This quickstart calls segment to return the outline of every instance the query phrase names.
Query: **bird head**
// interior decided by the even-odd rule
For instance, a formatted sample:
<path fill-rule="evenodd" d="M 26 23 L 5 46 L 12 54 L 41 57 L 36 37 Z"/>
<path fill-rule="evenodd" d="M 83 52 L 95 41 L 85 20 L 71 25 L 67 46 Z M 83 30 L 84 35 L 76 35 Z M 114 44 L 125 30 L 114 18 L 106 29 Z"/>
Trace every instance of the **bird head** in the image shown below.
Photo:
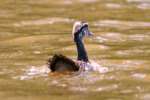
<path fill-rule="evenodd" d="M 75 35 L 79 35 L 81 39 L 82 38 L 86 36 L 92 36 L 93 34 L 94 33 L 90 32 L 88 23 L 80 21 L 76 21 L 73 26 L 72 33 L 73 39 Z"/>

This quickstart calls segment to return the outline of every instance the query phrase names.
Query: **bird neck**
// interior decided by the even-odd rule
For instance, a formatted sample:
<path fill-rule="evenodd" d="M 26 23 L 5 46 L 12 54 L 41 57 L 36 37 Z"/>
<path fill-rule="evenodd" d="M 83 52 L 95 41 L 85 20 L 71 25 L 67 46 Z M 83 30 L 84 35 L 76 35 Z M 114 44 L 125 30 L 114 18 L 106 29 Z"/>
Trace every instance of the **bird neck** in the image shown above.
<path fill-rule="evenodd" d="M 74 39 L 74 40 L 76 44 L 78 56 L 78 60 L 86 62 L 90 61 L 88 59 L 87 53 L 84 46 L 83 41 L 82 42 L 83 38 L 82 33 L 76 33 Z"/>

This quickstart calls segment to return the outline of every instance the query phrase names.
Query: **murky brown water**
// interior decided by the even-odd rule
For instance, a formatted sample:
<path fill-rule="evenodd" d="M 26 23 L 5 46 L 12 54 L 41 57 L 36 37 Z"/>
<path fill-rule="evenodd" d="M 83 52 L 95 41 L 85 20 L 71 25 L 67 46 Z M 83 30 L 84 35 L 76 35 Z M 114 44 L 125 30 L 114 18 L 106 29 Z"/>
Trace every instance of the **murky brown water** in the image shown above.
<path fill-rule="evenodd" d="M 56 100 L 78 100 L 76 99 L 85 100 L 149 100 L 150 98 L 150 57 L 150 0 L 60 0 L 56 1 L 50 0 L 1 0 L 0 7 L 0 98 L 4 100 L 42 100 L 40 99 L 49 100 L 49 99 Z M 88 38 L 84 41 L 91 61 L 95 66 L 99 66 L 96 72 L 84 72 L 80 74 L 66 75 L 56 74 L 54 75 L 50 73 L 46 65 L 48 58 L 57 53 L 61 53 L 73 59 L 76 59 L 76 49 L 71 36 L 72 27 L 73 23 L 78 20 L 84 20 L 89 21 L 90 29 L 94 34 L 94 38 Z"/>

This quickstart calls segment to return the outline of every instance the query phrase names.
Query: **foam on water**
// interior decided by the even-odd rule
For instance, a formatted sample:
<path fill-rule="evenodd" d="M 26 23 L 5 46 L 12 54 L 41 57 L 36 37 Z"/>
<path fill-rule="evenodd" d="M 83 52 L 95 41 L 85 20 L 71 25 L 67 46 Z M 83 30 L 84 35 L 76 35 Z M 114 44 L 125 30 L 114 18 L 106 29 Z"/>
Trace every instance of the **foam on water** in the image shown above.
<path fill-rule="evenodd" d="M 105 73 L 109 72 L 109 69 L 106 67 L 104 67 L 100 65 L 96 62 L 92 60 L 90 66 L 92 66 L 92 67 L 94 71 L 98 71 L 100 73 Z"/>
<path fill-rule="evenodd" d="M 80 62 L 77 63 L 82 67 L 79 69 L 87 71 L 95 71 L 101 73 L 105 73 L 109 71 L 109 70 L 107 67 L 103 67 L 94 61 L 92 60 L 91 59 L 90 63 Z"/>

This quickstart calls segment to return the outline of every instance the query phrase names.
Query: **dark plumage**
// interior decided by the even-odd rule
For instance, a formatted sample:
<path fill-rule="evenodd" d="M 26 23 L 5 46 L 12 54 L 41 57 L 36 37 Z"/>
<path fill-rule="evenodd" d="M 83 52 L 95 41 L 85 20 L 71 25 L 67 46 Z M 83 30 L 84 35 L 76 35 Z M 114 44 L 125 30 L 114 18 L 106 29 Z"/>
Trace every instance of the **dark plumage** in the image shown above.
<path fill-rule="evenodd" d="M 50 68 L 52 72 L 58 71 L 57 72 L 72 71 L 78 71 L 80 67 L 79 65 L 69 58 L 60 54 L 55 54 L 51 59 L 50 58 L 48 62 L 49 62 L 48 66 L 49 65 L 48 67 Z"/>

